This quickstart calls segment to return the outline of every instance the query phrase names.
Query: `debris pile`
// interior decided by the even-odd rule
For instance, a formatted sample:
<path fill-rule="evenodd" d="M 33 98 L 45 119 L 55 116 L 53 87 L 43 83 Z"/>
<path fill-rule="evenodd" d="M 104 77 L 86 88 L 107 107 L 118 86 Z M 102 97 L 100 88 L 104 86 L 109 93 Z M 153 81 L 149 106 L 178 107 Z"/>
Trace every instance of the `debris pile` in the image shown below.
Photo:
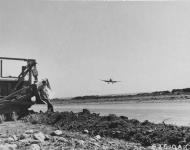
<path fill-rule="evenodd" d="M 95 139 L 100 139 L 102 137 L 109 137 L 137 143 L 141 143 L 144 146 L 149 146 L 155 143 L 173 145 L 171 144 L 180 145 L 185 145 L 190 143 L 190 127 L 180 127 L 172 125 L 168 125 L 164 123 L 160 124 L 155 124 L 148 121 L 140 122 L 134 119 L 128 119 L 127 117 L 123 116 L 118 117 L 118 116 L 111 114 L 107 116 L 100 116 L 99 114 L 93 113 L 86 109 L 83 109 L 83 111 L 78 113 L 68 112 L 58 112 L 50 113 L 51 112 L 42 113 L 44 112 L 31 114 L 23 118 L 24 121 L 29 122 L 33 124 L 42 124 L 49 125 L 59 128 L 57 129 L 72 131 L 85 133 L 91 136 L 97 137 Z"/>
<path fill-rule="evenodd" d="M 109 139 L 98 137 L 100 138 L 94 137 L 90 137 L 89 135 L 85 134 L 74 133 L 65 131 L 57 130 L 51 132 L 53 133 L 46 134 L 41 131 L 37 130 L 26 130 L 25 132 L 19 135 L 14 135 L 10 136 L 6 135 L 0 135 L 0 149 L 3 150 L 17 150 L 15 149 L 24 150 L 60 150 L 65 149 L 63 150 L 85 149 L 92 150 L 97 149 L 106 150 L 111 149 L 118 150 L 118 149 L 122 150 L 129 149 L 133 150 L 134 149 L 138 149 L 140 150 L 145 149 L 139 144 L 131 143 L 120 140 Z"/>

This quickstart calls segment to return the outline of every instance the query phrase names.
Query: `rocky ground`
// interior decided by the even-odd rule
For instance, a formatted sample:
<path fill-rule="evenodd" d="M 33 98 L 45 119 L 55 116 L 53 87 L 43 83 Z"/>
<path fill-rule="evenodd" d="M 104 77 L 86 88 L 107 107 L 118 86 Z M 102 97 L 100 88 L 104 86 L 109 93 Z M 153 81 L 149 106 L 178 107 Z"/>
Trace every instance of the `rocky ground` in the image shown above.
<path fill-rule="evenodd" d="M 154 144 L 181 145 L 182 147 L 190 143 L 190 127 L 181 127 L 170 125 L 165 124 L 164 122 L 161 124 L 155 124 L 148 121 L 140 122 L 134 119 L 129 119 L 124 116 L 117 116 L 112 114 L 107 116 L 100 116 L 99 114 L 93 113 L 85 109 L 83 111 L 78 113 L 68 112 L 58 112 L 52 113 L 48 112 L 32 113 L 21 120 L 17 122 L 3 122 L 0 126 L 0 150 L 12 150 L 16 149 L 25 150 L 64 150 L 62 149 L 69 150 L 73 149 L 82 150 L 84 149 L 89 150 L 120 150 L 131 149 L 129 150 L 138 149 L 140 150 L 145 149 L 153 149 L 152 146 Z"/>
<path fill-rule="evenodd" d="M 83 132 L 84 130 L 88 130 L 88 135 L 93 136 L 99 135 L 102 137 L 109 137 L 137 143 L 141 143 L 144 146 L 149 146 L 153 144 L 158 143 L 172 145 L 172 144 L 179 145 L 185 145 L 190 143 L 190 127 L 180 127 L 172 125 L 165 124 L 164 122 L 160 124 L 155 124 L 148 121 L 141 122 L 135 119 L 129 119 L 124 116 L 117 116 L 113 114 L 106 116 L 101 116 L 95 113 L 92 113 L 88 110 L 84 109 L 83 111 L 78 113 L 68 112 L 43 113 L 35 113 L 23 118 L 26 122 L 30 122 L 34 124 L 38 124 L 36 123 L 51 125 L 60 129 L 70 131 L 79 132 Z"/>
<path fill-rule="evenodd" d="M 0 150 L 17 150 L 15 149 L 22 150 L 85 150 L 83 149 L 90 150 L 110 150 L 141 149 L 145 149 L 139 144 L 123 141 L 125 140 L 120 140 L 108 138 L 105 138 L 98 135 L 96 136 L 90 136 L 89 137 L 87 129 L 84 133 L 65 131 L 66 130 L 60 130 L 52 126 L 37 124 L 25 123 L 21 121 L 17 121 L 19 122 L 5 122 L 0 125 Z"/>

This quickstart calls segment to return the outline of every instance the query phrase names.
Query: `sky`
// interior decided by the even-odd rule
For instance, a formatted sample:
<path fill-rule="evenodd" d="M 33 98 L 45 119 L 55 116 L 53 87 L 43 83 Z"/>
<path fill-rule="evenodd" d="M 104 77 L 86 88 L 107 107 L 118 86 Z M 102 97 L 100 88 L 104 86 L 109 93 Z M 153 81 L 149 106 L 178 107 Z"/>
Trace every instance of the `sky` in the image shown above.
<path fill-rule="evenodd" d="M 12 1 L 0 0 L 0 56 L 7 57 L 32 58 L 36 59 L 38 63 L 39 79 L 48 78 L 55 93 L 56 97 L 68 97 L 88 95 L 100 95 L 145 92 L 160 90 L 170 90 L 174 88 L 183 88 L 190 87 L 190 2 L 163 1 L 157 2 L 149 1 L 145 2 L 125 1 L 110 2 L 102 1 L 80 1 L 42 0 L 24 1 L 16 0 Z M 101 81 L 103 79 L 110 79 L 123 81 L 116 84 L 107 84 Z"/>

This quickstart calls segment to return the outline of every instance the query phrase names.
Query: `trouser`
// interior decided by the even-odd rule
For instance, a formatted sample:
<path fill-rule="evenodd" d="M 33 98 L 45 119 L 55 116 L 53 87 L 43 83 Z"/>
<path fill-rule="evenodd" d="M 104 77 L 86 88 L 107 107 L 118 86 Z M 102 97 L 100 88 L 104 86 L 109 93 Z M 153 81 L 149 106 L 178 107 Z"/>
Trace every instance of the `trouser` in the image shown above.
<path fill-rule="evenodd" d="M 46 111 L 54 112 L 53 106 L 50 102 L 49 99 L 43 99 L 43 100 L 47 105 L 48 110 Z"/>

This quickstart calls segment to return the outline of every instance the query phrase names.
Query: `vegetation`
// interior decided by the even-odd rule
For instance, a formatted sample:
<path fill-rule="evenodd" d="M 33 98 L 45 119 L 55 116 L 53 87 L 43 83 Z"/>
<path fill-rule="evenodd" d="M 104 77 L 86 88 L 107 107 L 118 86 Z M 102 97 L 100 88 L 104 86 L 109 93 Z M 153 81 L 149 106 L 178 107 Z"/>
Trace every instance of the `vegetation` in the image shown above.
<path fill-rule="evenodd" d="M 34 124 L 46 124 L 54 126 L 60 129 L 72 131 L 83 132 L 84 130 L 88 130 L 90 135 L 94 136 L 99 135 L 103 137 L 109 137 L 113 138 L 122 139 L 132 142 L 140 143 L 145 146 L 147 146 L 158 143 L 159 144 L 164 144 L 173 145 L 171 144 L 180 145 L 185 145 L 190 143 L 190 127 L 180 127 L 172 125 L 168 125 L 163 122 L 162 124 L 155 124 L 148 121 L 141 122 L 135 119 L 128 119 L 128 117 L 122 116 L 119 117 L 113 114 L 106 116 L 101 116 L 95 113 L 92 113 L 88 110 L 84 109 L 82 112 L 76 113 L 71 112 L 39 113 L 35 113 L 27 116 L 22 120 L 28 121 Z"/>
<path fill-rule="evenodd" d="M 112 95 L 97 95 L 79 96 L 71 98 L 59 99 L 61 98 L 56 98 L 51 101 L 54 103 L 63 103 L 65 104 L 70 103 L 68 104 L 75 103 L 95 103 L 112 102 L 116 102 L 135 101 L 148 101 L 167 100 L 183 100 L 190 99 L 190 88 L 186 88 L 182 89 L 174 89 L 170 91 L 157 91 L 149 93 L 128 94 Z"/>

